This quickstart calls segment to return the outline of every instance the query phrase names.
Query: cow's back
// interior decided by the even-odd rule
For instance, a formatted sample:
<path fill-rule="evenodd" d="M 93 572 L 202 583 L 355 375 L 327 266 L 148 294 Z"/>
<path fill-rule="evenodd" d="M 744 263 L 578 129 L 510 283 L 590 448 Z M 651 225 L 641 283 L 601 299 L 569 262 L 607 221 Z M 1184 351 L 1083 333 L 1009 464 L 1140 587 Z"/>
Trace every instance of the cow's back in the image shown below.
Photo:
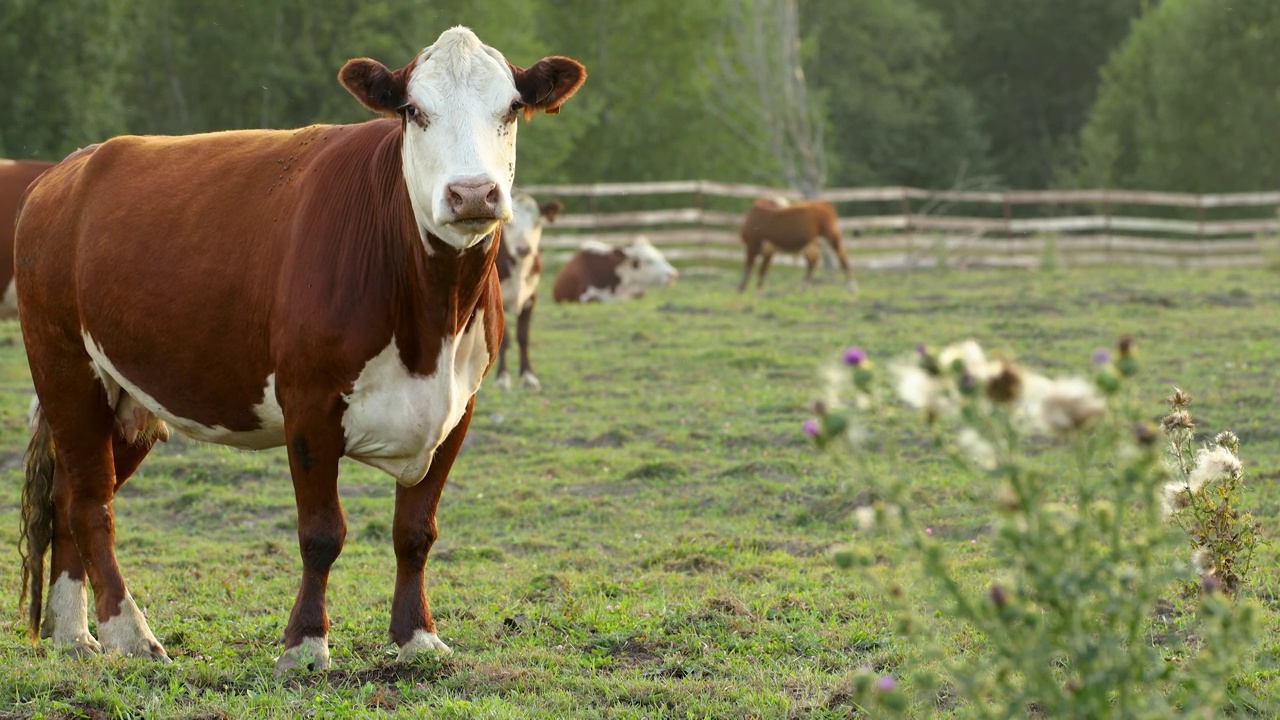
<path fill-rule="evenodd" d="M 271 369 L 271 319 L 288 287 L 310 284 L 316 296 L 339 294 L 326 277 L 300 280 L 292 275 L 335 261 L 317 228 L 356 189 L 335 185 L 335 178 L 344 178 L 356 187 L 374 146 L 398 126 L 378 121 L 350 126 L 314 126 L 291 131 L 238 131 L 179 137 L 119 137 L 70 158 L 39 181 L 27 196 L 17 235 L 18 287 L 24 332 L 60 331 L 87 334 L 124 374 L 153 379 L 153 392 L 169 399 L 176 414 L 199 419 L 207 425 L 254 426 L 256 419 L 247 414 L 210 417 L 205 409 L 218 406 L 249 408 L 263 399 L 263 387 L 254 378 L 265 378 Z M 250 370 L 227 374 L 227 381 L 204 388 L 183 386 L 178 378 L 199 377 L 222 365 Z M 180 333 L 182 342 L 165 341 Z"/>
<path fill-rule="evenodd" d="M 829 203 L 821 201 L 797 201 L 781 208 L 769 202 L 756 201 L 746 214 L 741 231 L 742 240 L 749 245 L 759 245 L 766 241 L 779 250 L 793 252 L 801 250 L 817 237 L 835 233 L 836 214 L 834 209 Z"/>

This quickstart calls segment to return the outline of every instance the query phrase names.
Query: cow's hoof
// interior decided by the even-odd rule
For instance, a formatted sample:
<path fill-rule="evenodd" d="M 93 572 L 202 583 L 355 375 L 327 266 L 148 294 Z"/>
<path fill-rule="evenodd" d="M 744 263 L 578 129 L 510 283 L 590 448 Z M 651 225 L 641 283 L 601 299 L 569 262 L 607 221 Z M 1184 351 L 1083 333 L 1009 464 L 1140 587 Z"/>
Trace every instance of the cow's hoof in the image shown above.
<path fill-rule="evenodd" d="M 401 662 L 408 662 L 425 653 L 437 653 L 441 655 L 447 655 L 452 653 L 451 648 L 441 641 L 436 634 L 422 630 L 417 630 L 411 640 L 400 648 L 397 659 Z"/>
<path fill-rule="evenodd" d="M 82 659 L 102 653 L 102 647 L 100 643 L 90 635 L 84 634 L 73 639 L 69 642 L 60 646 L 61 650 L 71 657 L 78 659 Z"/>
<path fill-rule="evenodd" d="M 330 656 L 326 638 L 320 637 L 307 637 L 298 645 L 285 651 L 276 661 L 275 675 L 279 676 L 294 671 L 323 671 L 328 669 L 330 662 Z"/>
<path fill-rule="evenodd" d="M 494 381 L 494 385 L 500 389 L 505 390 L 510 390 L 512 387 L 509 374 L 504 373 L 496 378 Z"/>
<path fill-rule="evenodd" d="M 115 647 L 106 647 L 105 652 L 112 654 L 118 654 L 128 657 L 140 658 L 158 661 L 162 663 L 168 663 L 173 662 L 159 642 L 150 642 L 133 646 Z"/>
<path fill-rule="evenodd" d="M 526 372 L 521 375 L 520 381 L 522 386 L 526 387 L 533 390 L 541 390 L 542 388 L 539 379 L 531 372 Z"/>

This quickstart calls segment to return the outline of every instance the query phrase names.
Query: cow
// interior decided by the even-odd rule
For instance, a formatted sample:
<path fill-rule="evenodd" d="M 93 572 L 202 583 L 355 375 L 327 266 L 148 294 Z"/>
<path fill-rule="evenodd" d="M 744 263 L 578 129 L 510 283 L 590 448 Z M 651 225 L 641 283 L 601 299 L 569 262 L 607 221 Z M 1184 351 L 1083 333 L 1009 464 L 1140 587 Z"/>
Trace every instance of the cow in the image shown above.
<path fill-rule="evenodd" d="M 669 285 L 678 278 L 678 272 L 645 236 L 638 236 L 630 245 L 619 248 L 597 241 L 586 241 L 556 275 L 553 288 L 553 299 L 557 302 L 604 302 L 641 297 L 650 288 Z"/>
<path fill-rule="evenodd" d="M 3 300 L 0 300 L 0 319 L 17 318 L 17 300 L 13 277 L 13 243 L 19 200 L 27 187 L 40 175 L 56 163 L 46 161 L 0 159 L 0 287 L 4 288 Z"/>
<path fill-rule="evenodd" d="M 762 289 L 774 252 L 801 253 L 806 262 L 805 282 L 810 281 L 819 256 L 819 238 L 825 238 L 836 255 L 850 289 L 856 288 L 838 230 L 836 212 L 832 204 L 822 201 L 788 201 L 782 198 L 761 198 L 754 201 L 747 213 L 740 229 L 740 237 L 746 251 L 744 271 L 738 292 L 746 289 L 757 255 L 761 260 L 758 278 L 757 289 Z"/>
<path fill-rule="evenodd" d="M 505 324 L 495 372 L 495 385 L 508 390 L 512 384 L 506 368 L 506 354 L 510 339 L 511 318 L 516 318 L 516 337 L 519 348 L 519 378 L 522 385 L 536 390 L 541 388 L 540 382 L 533 372 L 528 355 L 530 325 L 542 268 L 539 247 L 544 223 L 553 222 L 564 205 L 555 199 L 540 204 L 528 194 L 518 193 L 513 197 L 513 219 L 504 225 L 496 265 L 501 284 Z"/>
<path fill-rule="evenodd" d="M 144 459 L 167 425 L 194 439 L 249 449 L 285 446 L 295 495 L 302 574 L 275 671 L 329 666 L 326 588 L 331 566 L 343 547 L 346 527 L 337 489 L 339 459 L 345 456 L 386 472 L 397 481 L 392 540 L 397 563 L 388 632 L 403 662 L 423 653 L 451 651 L 437 635 L 424 590 L 425 561 L 437 534 L 436 505 L 471 419 L 475 394 L 494 357 L 504 328 L 496 264 L 501 223 L 510 219 L 517 116 L 556 112 L 586 79 L 581 63 L 555 55 L 521 69 L 463 27 L 454 27 L 396 71 L 366 57 L 347 61 L 337 79 L 366 108 L 385 117 L 358 124 L 221 132 L 180 137 L 118 137 L 74 153 L 28 189 L 15 238 L 21 326 L 41 411 L 29 445 L 23 495 L 24 585 L 32 586 L 27 626 L 77 656 L 101 651 L 168 660 L 126 587 L 114 550 L 113 495 Z M 89 634 L 85 578 L 94 591 L 98 638 Z M 48 607 L 41 626 L 44 551 L 50 547 Z"/>

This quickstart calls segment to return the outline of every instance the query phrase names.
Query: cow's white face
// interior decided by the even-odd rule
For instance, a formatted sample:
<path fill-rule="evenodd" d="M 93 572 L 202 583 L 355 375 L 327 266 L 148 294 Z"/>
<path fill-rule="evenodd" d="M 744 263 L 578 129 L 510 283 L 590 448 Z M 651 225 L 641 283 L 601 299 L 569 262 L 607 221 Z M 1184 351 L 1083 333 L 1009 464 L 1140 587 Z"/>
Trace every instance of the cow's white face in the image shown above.
<path fill-rule="evenodd" d="M 517 116 L 523 108 L 509 65 L 499 52 L 483 44 L 469 29 L 455 28 L 444 32 L 434 45 L 421 52 L 408 76 L 405 107 L 406 122 L 402 148 L 403 169 L 411 203 L 420 227 L 460 250 L 474 245 L 512 217 L 511 190 L 515 169 Z"/>
<path fill-rule="evenodd" d="M 646 237 L 642 236 L 622 250 L 627 259 L 617 268 L 621 288 L 642 293 L 645 289 L 668 285 L 674 282 L 678 276 L 678 272 Z"/>
<path fill-rule="evenodd" d="M 503 229 L 503 240 L 509 253 L 518 261 L 538 253 L 544 224 L 544 216 L 536 200 L 527 194 L 517 193 L 512 200 L 513 213 L 512 218 Z"/>
<path fill-rule="evenodd" d="M 539 110 L 553 115 L 586 79 L 585 68 L 570 58 L 555 56 L 544 58 L 525 69 L 511 64 L 496 50 L 483 44 L 468 28 L 456 27 L 445 32 L 407 66 L 395 71 L 368 57 L 347 61 L 338 76 L 346 89 L 371 111 L 400 116 L 403 124 L 401 163 L 409 200 L 420 232 L 434 236 L 456 249 L 474 246 L 512 218 L 511 190 L 515 169 L 516 118 Z"/>

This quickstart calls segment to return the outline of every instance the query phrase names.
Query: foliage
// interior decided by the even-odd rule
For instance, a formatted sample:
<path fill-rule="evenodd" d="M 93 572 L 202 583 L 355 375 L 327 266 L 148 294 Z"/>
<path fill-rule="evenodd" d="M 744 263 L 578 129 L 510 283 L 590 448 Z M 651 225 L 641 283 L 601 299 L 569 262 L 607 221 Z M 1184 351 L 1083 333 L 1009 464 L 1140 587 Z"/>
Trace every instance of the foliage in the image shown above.
<path fill-rule="evenodd" d="M 1231 431 L 1223 431 L 1203 447 L 1195 450 L 1195 422 L 1190 410 L 1191 396 L 1176 388 L 1168 401 L 1172 411 L 1162 419 L 1161 425 L 1169 441 L 1166 447 L 1171 470 L 1176 477 L 1164 486 L 1164 509 L 1167 516 L 1184 530 L 1192 548 L 1192 565 L 1204 583 L 1219 586 L 1228 593 L 1237 593 L 1249 572 L 1254 554 L 1261 540 L 1260 527 L 1248 511 L 1241 512 L 1244 468 L 1239 458 L 1239 438 Z"/>
<path fill-rule="evenodd" d="M 887 522 L 905 537 L 905 549 L 921 556 L 925 573 L 939 586 L 946 614 L 964 621 L 984 638 L 989 649 L 981 658 L 952 662 L 946 677 L 969 703 L 965 712 L 981 717 L 1126 718 L 1201 717 L 1216 714 L 1229 703 L 1228 683 L 1252 636 L 1257 610 L 1250 604 L 1235 606 L 1209 585 L 1196 610 L 1194 634 L 1173 632 L 1156 612 L 1174 580 L 1185 577 L 1186 567 L 1171 561 L 1177 539 L 1161 518 L 1160 483 L 1167 475 L 1156 434 L 1133 395 L 1130 379 L 1138 370 L 1132 339 L 1124 338 L 1114 364 L 1106 350 L 1095 355 L 1095 376 L 1049 379 L 1007 359 L 991 360 L 972 340 L 936 351 L 921 345 L 913 355 L 890 366 L 885 391 L 864 352 L 854 347 L 843 354 L 850 376 L 841 388 L 828 389 L 817 419 L 804 428 L 821 447 L 840 447 L 848 439 L 855 459 L 868 453 L 867 427 L 884 424 L 879 399 L 894 393 L 928 420 L 938 444 L 970 470 L 987 491 L 996 512 L 992 553 L 997 569 L 984 593 L 968 590 L 928 528 L 913 519 L 911 472 L 863 477 L 880 501 L 857 514 L 865 531 Z M 890 711 L 906 707 L 898 692 L 867 692 L 859 699 Z M 1222 562 L 1212 567 L 1225 586 L 1235 589 L 1248 566 Z M 857 550 L 836 555 L 838 563 L 871 565 L 869 556 Z M 1212 533 L 1199 543 L 1220 550 L 1229 540 Z M 1238 502 L 1234 488 L 1213 511 L 1232 513 L 1228 499 Z M 1235 558 L 1234 545 L 1212 556 Z"/>
<path fill-rule="evenodd" d="M 1097 99 L 1082 133 L 1082 162 L 1077 182 L 1090 185 L 1199 192 L 1222 192 L 1270 189 L 1280 175 L 1280 150 L 1274 141 L 1274 118 L 1280 114 L 1275 68 L 1280 65 L 1280 5 L 1270 0 L 1244 0 L 1227 5 L 1213 0 L 1169 0 L 1151 4 L 1105 68 Z"/>
<path fill-rule="evenodd" d="M 1078 134 L 1097 93 L 1100 66 L 1127 35 L 1130 19 L 1137 15 L 1143 0 L 919 0 L 941 16 L 953 39 L 944 61 L 948 79 L 971 95 L 981 119 L 981 128 L 991 147 L 990 168 L 1010 188 L 1050 187 L 1075 161 Z"/>

